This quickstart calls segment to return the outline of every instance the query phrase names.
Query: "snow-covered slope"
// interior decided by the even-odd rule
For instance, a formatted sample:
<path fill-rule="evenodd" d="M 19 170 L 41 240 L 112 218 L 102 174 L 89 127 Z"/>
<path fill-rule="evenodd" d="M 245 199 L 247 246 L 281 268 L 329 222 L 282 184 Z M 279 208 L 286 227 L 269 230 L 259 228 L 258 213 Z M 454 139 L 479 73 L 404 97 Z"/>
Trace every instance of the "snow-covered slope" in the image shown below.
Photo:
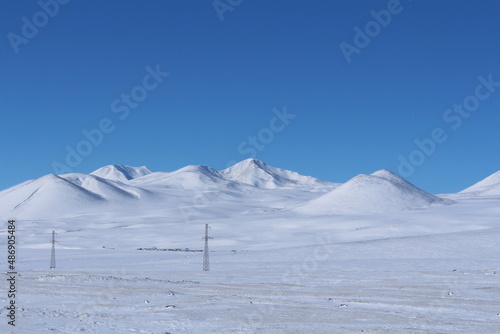
<path fill-rule="evenodd" d="M 67 180 L 57 175 L 50 174 L 40 178 L 0 192 L 0 211 L 3 215 L 21 218 L 24 217 L 35 217 L 39 214 L 43 217 L 47 212 L 53 217 L 63 216 L 70 213 L 75 215 L 87 211 L 89 207 L 95 208 L 105 203 L 106 199 L 100 195 L 78 186 Z"/>
<path fill-rule="evenodd" d="M 344 214 L 362 214 L 385 213 L 424 208 L 434 204 L 441 204 L 450 203 L 450 201 L 444 200 L 428 193 L 420 189 L 393 173 L 387 170 L 381 170 L 369 175 L 358 175 L 336 189 L 322 196 L 297 207 L 293 210 L 300 213 L 319 215 Z"/>
<path fill-rule="evenodd" d="M 29 181 L 0 192 L 0 214 L 20 218 L 44 218 L 66 216 L 72 216 L 86 213 L 99 212 L 116 206 L 125 208 L 130 205 L 130 201 L 154 202 L 162 196 L 141 188 L 106 179 L 90 174 L 71 173 L 58 176 L 50 174 L 35 180 Z"/>
<path fill-rule="evenodd" d="M 219 172 L 225 178 L 233 181 L 250 185 L 261 188 L 273 189 L 285 187 L 308 186 L 322 186 L 332 184 L 309 176 L 305 176 L 298 173 L 270 166 L 263 162 L 255 159 L 247 159 Z"/>
<path fill-rule="evenodd" d="M 62 175 L 60 176 L 74 184 L 100 196 L 110 201 L 118 202 L 129 199 L 139 199 L 145 197 L 150 194 L 146 190 L 116 181 L 99 177 L 92 174 L 71 173 Z"/>
<path fill-rule="evenodd" d="M 469 187 L 461 191 L 460 194 L 472 194 L 482 196 L 493 196 L 500 195 L 500 170 L 484 179 Z"/>
<path fill-rule="evenodd" d="M 91 174 L 99 177 L 115 181 L 126 182 L 126 181 L 141 177 L 153 173 L 145 166 L 138 167 L 134 167 L 123 165 L 110 165 L 100 168 L 93 172 Z"/>
<path fill-rule="evenodd" d="M 297 205 L 331 189 L 334 184 L 269 166 L 262 162 L 254 160 L 248 160 L 220 172 L 210 167 L 190 165 L 173 172 L 152 172 L 146 167 L 134 167 L 118 165 L 105 166 L 90 174 L 74 173 L 65 174 L 60 176 L 50 175 L 15 186 L 0 193 L 0 214 L 15 214 L 16 217 L 47 218 L 83 214 L 96 214 L 118 210 L 128 211 L 131 207 L 138 211 L 147 211 L 152 209 L 177 210 L 182 207 L 185 212 L 196 203 L 210 203 L 224 199 L 230 202 L 236 201 L 241 204 L 234 206 L 236 210 L 247 211 L 249 206 L 248 201 L 256 203 L 257 207 L 250 205 L 250 209 L 265 210 Z M 266 191 L 278 189 L 285 191 L 271 194 L 272 201 L 263 202 L 262 197 Z M 286 191 L 293 186 L 294 192 Z M 229 204 L 218 203 L 226 208 Z M 41 193 L 41 189 L 52 189 Z"/>

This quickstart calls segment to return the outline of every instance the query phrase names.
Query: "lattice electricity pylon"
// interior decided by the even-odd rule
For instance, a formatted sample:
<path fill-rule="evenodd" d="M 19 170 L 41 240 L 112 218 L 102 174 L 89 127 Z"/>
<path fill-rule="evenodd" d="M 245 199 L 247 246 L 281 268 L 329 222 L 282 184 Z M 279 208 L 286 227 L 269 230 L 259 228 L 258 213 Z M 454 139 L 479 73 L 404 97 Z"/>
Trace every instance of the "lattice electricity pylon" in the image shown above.
<path fill-rule="evenodd" d="M 208 236 L 209 225 L 207 224 L 205 224 L 205 237 L 203 238 L 205 241 L 204 252 L 203 267 L 203 271 L 210 271 L 209 252 L 208 239 L 214 239 Z"/>
<path fill-rule="evenodd" d="M 53 231 L 52 234 L 52 249 L 51 258 L 50 269 L 55 269 L 56 267 L 55 250 L 55 231 Z"/>

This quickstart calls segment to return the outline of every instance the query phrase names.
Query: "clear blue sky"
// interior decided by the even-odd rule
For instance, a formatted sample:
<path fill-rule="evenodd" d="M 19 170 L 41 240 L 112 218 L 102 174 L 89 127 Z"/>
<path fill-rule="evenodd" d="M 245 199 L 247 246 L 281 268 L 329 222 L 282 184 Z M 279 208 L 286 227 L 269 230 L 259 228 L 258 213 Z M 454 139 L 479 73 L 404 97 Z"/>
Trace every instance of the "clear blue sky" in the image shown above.
<path fill-rule="evenodd" d="M 360 173 L 370 173 L 383 168 L 401 172 L 400 156 L 418 163 L 405 177 L 432 194 L 458 191 L 500 169 L 500 87 L 479 87 L 478 75 L 500 82 L 500 1 L 442 0 L 401 0 L 398 7 L 393 1 L 255 0 L 221 0 L 226 6 L 222 22 L 211 1 L 168 0 L 128 1 L 74 0 L 55 8 L 52 0 L 43 0 L 53 17 L 43 12 L 37 1 L 4 0 L 0 16 L 2 30 L 0 83 L 2 139 L 0 143 L 1 189 L 53 172 L 54 161 L 66 166 L 67 147 L 74 149 L 87 138 L 81 132 L 98 128 L 104 118 L 102 141 L 95 131 L 95 145 L 81 144 L 79 149 L 88 153 L 70 170 L 87 173 L 108 164 L 146 165 L 156 171 L 171 171 L 189 164 L 202 164 L 223 170 L 230 162 L 255 157 L 272 165 L 335 182 L 343 182 Z M 365 33 L 368 24 L 372 36 L 369 45 L 359 37 L 357 53 L 352 53 L 348 62 L 340 47 L 342 41 L 355 47 L 356 27 Z M 437 136 L 431 153 L 414 153 L 418 148 L 414 141 L 431 138 L 434 129 L 443 129 Z M 390 22 L 376 23 L 371 11 L 379 11 L 392 10 Z M 470 103 L 466 118 L 448 108 L 465 102 Z M 284 121 L 275 118 L 274 110 L 284 111 L 297 117 Z M 158 64 L 160 72 L 170 73 L 156 82 L 146 69 L 154 72 Z M 122 100 L 132 93 L 141 101 Z M 36 35 L 29 25 L 38 24 Z"/>

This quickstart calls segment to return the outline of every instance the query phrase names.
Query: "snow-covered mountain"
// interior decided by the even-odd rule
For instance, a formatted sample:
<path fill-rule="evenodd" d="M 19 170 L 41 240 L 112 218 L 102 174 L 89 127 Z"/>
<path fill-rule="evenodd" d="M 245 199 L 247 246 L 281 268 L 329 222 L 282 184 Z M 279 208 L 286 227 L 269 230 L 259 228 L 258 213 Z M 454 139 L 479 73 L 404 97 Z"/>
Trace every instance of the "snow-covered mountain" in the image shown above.
<path fill-rule="evenodd" d="M 152 201 L 160 197 L 159 195 L 147 190 L 120 182 L 99 177 L 92 174 L 71 173 L 60 175 L 49 174 L 38 179 L 29 181 L 0 192 L 0 214 L 15 217 L 54 217 L 80 214 L 98 211 L 105 209 L 106 205 L 121 206 L 127 206 L 132 201 Z"/>
<path fill-rule="evenodd" d="M 141 177 L 153 173 L 145 166 L 138 167 L 134 167 L 123 165 L 109 165 L 98 169 L 90 174 L 100 177 L 115 181 L 126 182 L 126 181 Z"/>
<path fill-rule="evenodd" d="M 208 212 L 211 218 L 225 215 L 229 212 L 244 214 L 289 210 L 290 212 L 316 216 L 381 214 L 428 208 L 454 202 L 443 197 L 454 199 L 458 196 L 434 196 L 415 186 L 390 171 L 381 170 L 369 175 L 359 175 L 343 184 L 327 182 L 291 171 L 274 167 L 256 159 L 248 159 L 220 171 L 207 166 L 187 166 L 172 172 L 153 172 L 146 167 L 135 167 L 119 165 L 106 166 L 89 174 L 75 173 L 59 175 L 47 175 L 35 180 L 28 181 L 0 192 L 0 215 L 12 217 L 48 218 L 86 214 L 97 214 L 113 211 L 129 212 L 132 208 L 137 213 L 150 211 L 167 212 L 178 212 L 182 215 L 202 219 Z M 461 192 L 467 196 L 500 195 L 500 171 Z"/>
<path fill-rule="evenodd" d="M 49 211 L 53 217 L 63 216 L 69 213 L 76 214 L 87 212 L 90 207 L 95 208 L 104 204 L 107 201 L 101 196 L 84 188 L 80 187 L 60 176 L 49 174 L 35 180 L 25 182 L 19 185 L 0 192 L 0 211 L 3 216 L 17 217 L 26 214 L 35 218 L 38 213 L 43 214 Z"/>
<path fill-rule="evenodd" d="M 228 168 L 220 172 L 223 177 L 229 180 L 261 188 L 272 189 L 287 187 L 305 186 L 309 186 L 313 187 L 318 186 L 330 185 L 332 184 L 313 177 L 302 175 L 298 173 L 270 166 L 263 162 L 255 159 L 247 159 Z"/>
<path fill-rule="evenodd" d="M 173 172 L 156 172 L 131 181 L 127 184 L 143 187 L 159 187 L 175 189 L 205 190 L 212 189 L 216 189 L 237 188 L 237 185 L 232 181 L 224 179 L 218 171 L 208 166 L 190 165 Z"/>
<path fill-rule="evenodd" d="M 328 189 L 333 189 L 334 184 L 271 166 L 254 159 L 244 161 L 221 172 L 207 166 L 187 166 L 172 172 L 153 172 L 146 167 L 135 167 L 120 165 L 105 166 L 89 174 L 73 173 L 59 175 L 48 175 L 35 180 L 29 181 L 0 192 L 0 215 L 26 218 L 53 217 L 101 212 L 107 208 L 115 210 L 121 208 L 125 212 L 131 208 L 138 209 L 155 207 L 170 210 L 191 206 L 195 203 L 209 202 L 204 196 L 211 200 L 229 196 L 242 203 L 248 198 L 266 191 L 281 189 L 286 192 L 279 195 L 286 198 L 289 203 L 284 202 L 277 206 L 282 208 L 310 198 Z M 291 195 L 285 191 L 292 188 L 300 191 Z M 259 206 L 265 209 L 268 205 L 273 207 L 275 203 L 263 203 Z"/>
<path fill-rule="evenodd" d="M 395 212 L 407 210 L 425 208 L 435 204 L 448 204 L 452 202 L 442 199 L 428 193 L 417 187 L 395 174 L 387 170 L 380 170 L 370 175 L 358 175 L 339 187 L 326 194 L 297 207 L 294 210 L 300 213 L 316 215 L 343 214 L 375 214 Z"/>
<path fill-rule="evenodd" d="M 460 194 L 473 194 L 479 196 L 496 196 L 500 195 L 500 170 L 482 180 L 467 188 L 461 191 Z"/>

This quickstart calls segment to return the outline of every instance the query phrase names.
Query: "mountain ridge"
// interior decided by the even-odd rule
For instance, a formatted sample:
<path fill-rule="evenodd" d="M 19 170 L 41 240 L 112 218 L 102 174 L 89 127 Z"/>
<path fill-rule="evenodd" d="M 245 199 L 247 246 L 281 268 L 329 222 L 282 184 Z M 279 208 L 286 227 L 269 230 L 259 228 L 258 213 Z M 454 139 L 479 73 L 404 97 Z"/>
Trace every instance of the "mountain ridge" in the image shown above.
<path fill-rule="evenodd" d="M 94 171 L 90 174 L 115 181 L 125 182 L 134 179 L 153 173 L 150 169 L 145 166 L 138 167 L 134 167 L 126 165 L 113 164 L 102 167 Z"/>
<path fill-rule="evenodd" d="M 308 185 L 322 185 L 333 184 L 330 182 L 326 182 L 310 176 L 305 176 L 295 172 L 279 168 L 273 167 L 259 160 L 253 159 L 247 159 L 219 172 L 224 176 L 224 177 L 236 182 L 247 184 L 258 187 L 262 187 L 270 189 L 274 189 L 282 187 L 291 187 L 299 185 L 305 186 Z"/>
<path fill-rule="evenodd" d="M 196 217 L 202 215 L 200 208 L 208 209 L 207 205 L 218 205 L 223 208 L 230 203 L 244 213 L 287 210 L 310 215 L 381 214 L 409 210 L 424 209 L 438 205 L 452 204 L 456 196 L 437 196 L 427 193 L 391 171 L 383 169 L 368 175 L 360 174 L 342 184 L 324 181 L 310 176 L 305 176 L 296 172 L 274 167 L 255 159 L 247 159 L 223 170 L 216 170 L 208 166 L 189 165 L 171 172 L 154 172 L 145 166 L 137 167 L 122 165 L 110 165 L 102 167 L 89 174 L 73 173 L 58 175 L 51 174 L 21 183 L 0 192 L 0 215 L 26 215 L 31 217 L 80 214 L 96 212 L 106 207 L 126 211 L 131 207 L 137 210 L 164 208 L 168 210 L 176 210 L 180 207 L 184 213 L 194 208 Z M 500 195 L 499 171 L 463 191 L 464 196 Z M 265 198 L 280 199 L 278 204 L 267 203 Z"/>

